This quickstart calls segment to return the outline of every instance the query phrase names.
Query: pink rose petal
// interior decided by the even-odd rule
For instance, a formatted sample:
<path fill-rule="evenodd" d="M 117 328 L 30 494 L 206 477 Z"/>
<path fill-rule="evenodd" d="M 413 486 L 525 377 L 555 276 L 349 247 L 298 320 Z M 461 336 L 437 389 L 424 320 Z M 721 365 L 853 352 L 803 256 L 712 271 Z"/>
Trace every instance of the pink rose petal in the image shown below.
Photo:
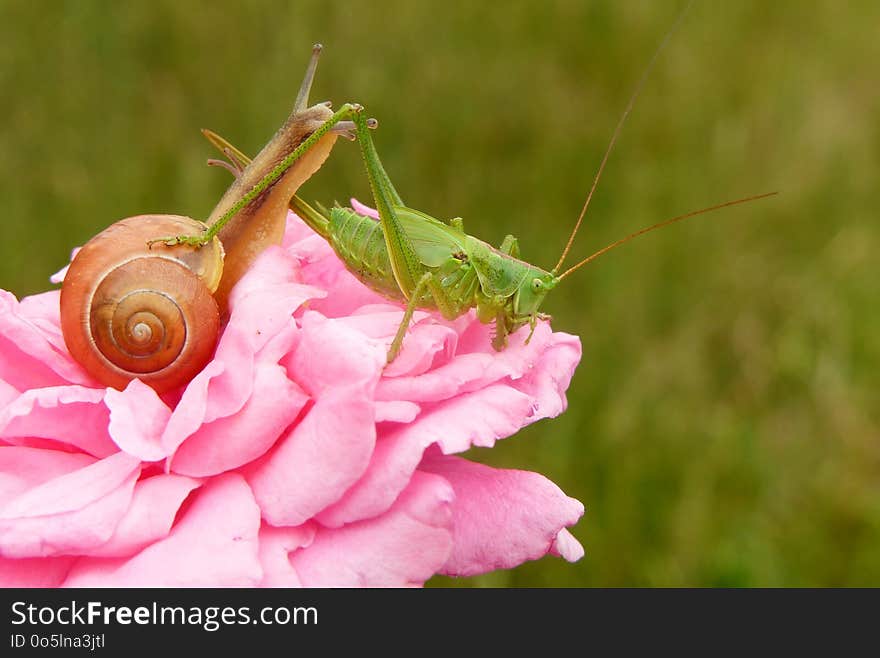
<path fill-rule="evenodd" d="M 366 389 L 370 394 L 374 390 L 385 364 L 387 354 L 385 350 L 358 332 L 348 328 L 344 322 L 329 320 L 316 313 L 306 313 L 301 320 L 303 338 L 286 364 L 290 373 L 314 397 L 318 397 L 327 390 L 336 388 L 341 384 Z"/>
<path fill-rule="evenodd" d="M 316 288 L 292 282 L 295 260 L 277 248 L 269 248 L 259 259 L 233 290 L 230 296 L 231 317 L 218 345 L 215 359 L 225 365 L 224 371 L 211 385 L 212 393 L 209 399 L 205 423 L 238 411 L 252 393 L 253 379 L 252 375 L 256 356 L 270 340 L 293 325 L 293 313 L 307 300 L 323 296 L 324 292 Z"/>
<path fill-rule="evenodd" d="M 335 529 L 319 529 L 311 545 L 290 555 L 290 563 L 306 587 L 395 587 L 421 585 L 445 563 L 452 547 L 452 515 L 453 491 L 444 478 L 419 472 L 391 509 L 381 517 Z"/>
<path fill-rule="evenodd" d="M 66 265 L 54 274 L 50 276 L 49 280 L 53 283 L 58 284 L 63 282 L 69 268 L 70 263 Z M 70 256 L 70 262 L 74 259 L 79 251 L 80 251 L 81 247 L 76 247 L 72 249 Z"/>
<path fill-rule="evenodd" d="M 13 559 L 0 557 L 0 587 L 7 588 L 54 588 L 60 586 L 72 566 L 78 558 L 74 556 L 66 556 L 62 557 Z"/>
<path fill-rule="evenodd" d="M 568 497 L 554 484 L 539 474 L 513 470 L 500 470 L 454 457 L 432 456 L 423 461 L 419 470 L 437 474 L 447 479 L 455 490 L 454 519 L 454 549 L 443 570 L 448 575 L 471 575 L 497 569 L 509 568 L 547 554 L 553 547 L 560 530 L 575 523 L 583 515 L 583 504 Z"/>
<path fill-rule="evenodd" d="M 160 474 L 140 481 L 136 484 L 130 504 L 124 515 L 119 521 L 113 534 L 106 543 L 86 551 L 88 555 L 104 557 L 125 557 L 136 553 L 150 544 L 167 536 L 172 526 L 175 516 L 188 495 L 201 484 L 198 480 L 182 476 Z"/>
<path fill-rule="evenodd" d="M 146 462 L 157 461 L 167 457 L 169 453 L 162 441 L 162 435 L 172 412 L 151 387 L 135 379 L 121 392 L 111 388 L 106 389 L 104 401 L 110 412 L 109 425 L 109 432 L 116 445 L 125 452 Z"/>
<path fill-rule="evenodd" d="M 255 368 L 255 378 L 253 393 L 242 409 L 234 415 L 205 424 L 183 443 L 172 459 L 172 468 L 175 472 L 199 477 L 214 475 L 247 464 L 265 453 L 299 414 L 309 399 L 298 385 L 288 379 L 282 366 L 258 363 Z"/>
<path fill-rule="evenodd" d="M 260 587 L 302 587 L 302 583 L 290 562 L 290 554 L 301 548 L 309 546 L 315 538 L 316 528 L 314 524 L 309 523 L 301 526 L 276 528 L 265 524 L 260 532 L 260 549 L 259 556 L 264 574 Z"/>
<path fill-rule="evenodd" d="M 230 295 L 230 307 L 233 314 L 246 321 L 259 323 L 261 330 L 269 334 L 274 334 L 286 323 L 289 315 L 307 300 L 325 297 L 327 293 L 319 288 L 302 284 L 297 277 L 297 260 L 284 250 L 275 246 L 270 246 L 261 256 L 233 289 Z M 266 317 L 266 309 L 281 310 L 273 317 Z"/>
<path fill-rule="evenodd" d="M 556 417 L 566 409 L 567 402 L 565 396 L 576 366 L 581 359 L 582 351 L 580 340 L 575 336 L 560 332 L 552 333 L 548 325 L 542 324 L 536 330 L 536 338 L 540 330 L 541 350 L 540 359 L 528 368 L 522 377 L 513 381 L 512 386 L 527 394 L 535 400 L 533 420 Z"/>
<path fill-rule="evenodd" d="M 212 381 L 222 375 L 225 370 L 225 365 L 217 360 L 213 360 L 187 385 L 178 403 L 175 407 L 165 427 L 159 442 L 162 447 L 162 451 L 170 455 L 190 436 L 196 432 L 203 423 L 207 422 L 209 392 Z"/>
<path fill-rule="evenodd" d="M 342 317 L 350 314 L 364 305 L 388 303 L 383 297 L 365 286 L 343 267 L 330 246 L 324 239 L 312 233 L 309 237 L 298 241 L 293 241 L 287 249 L 288 253 L 296 259 L 300 280 L 332 293 L 323 298 L 310 302 L 310 308 L 320 312 L 328 317 Z M 301 225 L 301 219 L 294 222 Z"/>
<path fill-rule="evenodd" d="M 59 307 L 60 309 L 60 291 L 56 290 L 24 297 L 20 300 L 18 308 L 20 315 L 41 331 L 55 348 L 59 351 L 67 351 L 60 325 Z"/>
<path fill-rule="evenodd" d="M 454 359 L 422 375 L 384 378 L 377 389 L 377 400 L 406 399 L 418 402 L 440 401 L 504 380 L 515 388 L 521 378 L 527 378 L 525 385 L 535 387 L 539 382 L 531 383 L 534 378 L 543 376 L 548 380 L 547 370 L 554 368 L 556 388 L 547 390 L 547 381 L 540 390 L 545 396 L 555 390 L 555 394 L 562 402 L 553 403 L 549 400 L 538 400 L 549 409 L 541 417 L 559 414 L 564 407 L 564 391 L 581 356 L 580 343 L 576 337 L 552 332 L 546 323 L 539 323 L 529 344 L 524 344 L 528 333 L 528 326 L 511 336 L 509 346 L 501 352 L 487 351 L 459 354 Z M 548 353 L 553 355 L 552 363 L 544 364 L 544 357 Z"/>
<path fill-rule="evenodd" d="M 350 199 L 351 208 L 357 213 L 361 215 L 371 217 L 379 221 L 380 216 L 377 210 L 366 205 L 354 198 Z"/>
<path fill-rule="evenodd" d="M 428 314 L 423 312 L 415 312 L 402 349 L 397 358 L 392 363 L 387 365 L 383 373 L 384 378 L 408 375 L 419 375 L 438 365 L 438 361 L 448 361 L 456 349 L 458 335 L 452 327 L 438 323 Z M 390 346 L 402 320 L 404 311 L 402 307 L 394 307 L 370 305 L 360 308 L 351 315 L 341 319 L 349 326 L 357 329 L 366 335 L 381 341 L 387 351 Z"/>
<path fill-rule="evenodd" d="M 524 471 L 500 470 L 455 457 L 435 457 L 426 458 L 419 469 L 446 477 L 455 491 L 454 549 L 442 571 L 450 575 L 465 576 L 498 569 L 506 569 L 547 554 L 553 547 L 560 530 L 577 522 L 585 510 L 579 501 L 567 496 L 554 484 L 541 475 Z"/>
<path fill-rule="evenodd" d="M 58 343 L 58 333 L 41 328 L 41 323 L 32 321 L 22 310 L 14 295 L 0 289 L 0 378 L 22 391 L 40 387 L 65 385 L 70 383 L 89 385 L 95 383 Z M 46 295 L 59 296 L 57 291 Z"/>
<path fill-rule="evenodd" d="M 407 484 L 429 446 L 436 442 L 445 453 L 463 452 L 473 445 L 491 447 L 496 440 L 513 434 L 530 421 L 534 404 L 532 399 L 509 386 L 493 385 L 478 391 L 456 397 L 427 409 L 411 422 L 390 429 L 378 440 L 368 468 L 363 477 L 335 504 L 322 511 L 317 517 L 324 525 L 335 526 L 376 515 L 387 509 Z"/>
<path fill-rule="evenodd" d="M 306 241 L 311 240 L 319 236 L 298 217 L 292 210 L 288 210 L 286 220 L 285 232 L 282 240 L 281 247 L 285 252 L 290 253 L 293 248 Z M 331 249 L 326 241 L 322 241 L 326 248 Z"/>
<path fill-rule="evenodd" d="M 19 397 L 20 391 L 0 378 L 0 414 L 3 408 L 15 399 Z"/>
<path fill-rule="evenodd" d="M 383 350 L 338 322 L 324 319 L 316 314 L 306 314 L 303 319 L 303 337 L 288 364 L 288 369 L 316 400 L 304 417 L 270 454 L 247 470 L 247 477 L 267 521 L 274 525 L 299 525 L 328 505 L 341 497 L 345 491 L 365 470 L 374 447 L 375 431 L 372 394 L 384 363 Z"/>
<path fill-rule="evenodd" d="M 473 446 L 492 447 L 497 439 L 510 436 L 534 419 L 534 402 L 532 398 L 506 385 L 494 384 L 474 392 L 463 394 L 427 409 L 415 421 L 398 430 L 410 437 L 420 436 L 420 442 L 436 442 L 446 454 L 462 452 Z M 469 419 L 469 423 L 461 422 L 464 418 Z"/>
<path fill-rule="evenodd" d="M 350 391 L 331 392 L 319 399 L 302 420 L 266 459 L 247 471 L 247 476 L 267 521 L 275 525 L 299 525 L 342 496 L 346 490 L 366 469 L 375 440 L 372 408 L 367 398 L 354 396 Z"/>
<path fill-rule="evenodd" d="M 0 505 L 0 554 L 6 557 L 27 557 L 76 554 L 104 543 L 109 539 L 129 505 L 140 468 L 139 461 L 123 453 L 116 454 L 70 473 L 61 475 L 26 491 Z"/>
<path fill-rule="evenodd" d="M 377 401 L 375 404 L 375 419 L 377 423 L 382 422 L 408 423 L 413 421 L 417 417 L 421 410 L 420 406 L 412 402 L 406 401 Z"/>
<path fill-rule="evenodd" d="M 26 391 L 0 411 L 0 438 L 12 443 L 21 438 L 35 437 L 63 441 L 88 453 L 100 457 L 110 455 L 118 450 L 108 435 L 108 410 L 103 403 L 104 391 L 80 386 L 63 386 L 30 390 Z"/>
<path fill-rule="evenodd" d="M 0 501 L 9 501 L 35 487 L 56 478 L 79 470 L 96 462 L 96 458 L 80 453 L 16 446 L 0 446 Z"/>
<path fill-rule="evenodd" d="M 397 434 L 377 441 L 368 466 L 362 477 L 344 492 L 343 496 L 317 513 L 315 518 L 322 524 L 329 527 L 339 527 L 346 524 L 380 515 L 390 508 L 399 495 L 409 483 L 431 438 L 427 438 L 425 442 L 411 440 L 411 436 L 403 436 Z"/>
<path fill-rule="evenodd" d="M 195 495 L 192 504 L 175 525 L 168 537 L 152 544 L 130 558 L 82 558 L 72 570 L 63 585 L 71 587 L 227 587 L 254 586 L 262 579 L 262 571 L 258 558 L 259 510 L 247 485 L 237 474 L 225 474 L 215 478 Z"/>
<path fill-rule="evenodd" d="M 558 533 L 551 548 L 551 553 L 559 556 L 569 562 L 575 562 L 581 559 L 584 555 L 584 551 L 583 547 L 580 543 L 570 532 L 567 528 L 563 528 Z"/>

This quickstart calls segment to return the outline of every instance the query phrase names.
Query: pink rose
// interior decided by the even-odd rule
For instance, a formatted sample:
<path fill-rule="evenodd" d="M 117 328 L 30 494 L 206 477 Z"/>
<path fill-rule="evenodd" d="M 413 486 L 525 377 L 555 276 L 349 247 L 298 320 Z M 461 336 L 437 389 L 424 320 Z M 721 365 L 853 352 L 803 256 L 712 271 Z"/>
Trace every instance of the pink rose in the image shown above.
<path fill-rule="evenodd" d="M 136 379 L 123 392 L 98 386 L 68 354 L 59 327 L 58 290 L 20 300 L 0 289 L 0 585 L 13 586 L 417 586 L 435 574 L 471 575 L 514 566 L 552 552 L 574 562 L 584 551 L 567 529 L 581 517 L 584 507 L 538 473 L 490 468 L 456 456 L 473 446 L 489 447 L 528 424 L 564 411 L 566 390 L 581 354 L 579 340 L 540 323 L 529 345 L 523 345 L 528 327 L 512 336 L 509 349 L 497 353 L 490 347 L 490 330 L 470 313 L 452 322 L 418 311 L 399 358 L 385 368 L 385 354 L 402 316 L 401 307 L 370 291 L 345 270 L 328 245 L 291 214 L 283 246 L 268 249 L 232 293 L 230 318 L 211 362 L 182 390 L 161 396 Z"/>

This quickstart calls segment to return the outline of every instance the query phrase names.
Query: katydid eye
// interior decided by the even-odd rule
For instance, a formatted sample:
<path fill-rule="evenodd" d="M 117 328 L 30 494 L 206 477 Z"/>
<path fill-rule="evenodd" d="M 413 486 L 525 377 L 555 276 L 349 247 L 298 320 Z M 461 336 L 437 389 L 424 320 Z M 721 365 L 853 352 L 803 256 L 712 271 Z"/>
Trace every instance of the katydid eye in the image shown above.
<path fill-rule="evenodd" d="M 532 287 L 533 291 L 537 292 L 538 291 L 543 287 L 543 283 L 540 279 L 536 278 L 532 280 Z"/>

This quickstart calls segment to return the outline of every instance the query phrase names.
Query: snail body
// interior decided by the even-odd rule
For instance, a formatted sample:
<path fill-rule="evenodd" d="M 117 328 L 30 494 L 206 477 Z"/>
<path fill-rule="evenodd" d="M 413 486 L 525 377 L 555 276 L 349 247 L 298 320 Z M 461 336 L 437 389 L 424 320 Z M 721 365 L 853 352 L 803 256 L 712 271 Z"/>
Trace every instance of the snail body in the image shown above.
<path fill-rule="evenodd" d="M 222 315 L 226 313 L 226 304 L 230 290 L 246 272 L 260 253 L 271 244 L 281 244 L 285 228 L 290 201 L 302 184 L 321 167 L 329 155 L 338 136 L 335 132 L 329 132 L 307 151 L 285 175 L 236 214 L 220 231 L 218 235 L 226 252 L 226 263 L 217 293 Z M 326 104 L 319 104 L 293 113 L 270 141 L 240 173 L 209 216 L 206 225 L 212 226 L 287 155 L 332 117 L 333 113 Z"/>
<path fill-rule="evenodd" d="M 190 381 L 211 359 L 226 315 L 230 290 L 267 246 L 281 243 L 290 201 L 302 183 L 318 170 L 330 153 L 338 134 L 328 130 L 278 177 L 229 218 L 230 210 L 267 177 L 290 154 L 334 115 L 326 104 L 306 106 L 320 48 L 316 47 L 296 102 L 285 124 L 247 166 L 228 151 L 237 178 L 205 222 L 177 215 L 141 215 L 116 222 L 86 243 L 74 258 L 63 281 L 60 300 L 62 333 L 70 354 L 101 384 L 120 389 L 137 377 L 161 393 L 178 387 Z M 163 236 L 202 235 L 216 222 L 228 220 L 211 240 L 201 246 L 152 244 Z"/>

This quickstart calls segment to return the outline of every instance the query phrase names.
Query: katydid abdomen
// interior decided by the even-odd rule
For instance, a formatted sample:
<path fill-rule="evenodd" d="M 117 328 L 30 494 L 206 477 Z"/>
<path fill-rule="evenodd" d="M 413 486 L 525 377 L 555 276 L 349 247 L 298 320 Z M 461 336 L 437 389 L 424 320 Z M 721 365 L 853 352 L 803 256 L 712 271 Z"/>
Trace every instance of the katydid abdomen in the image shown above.
<path fill-rule="evenodd" d="M 395 280 L 380 223 L 371 218 L 360 215 L 351 210 L 342 208 L 334 208 L 326 225 L 327 232 L 324 237 L 350 272 L 366 285 L 384 296 L 399 301 L 406 300 Z"/>

